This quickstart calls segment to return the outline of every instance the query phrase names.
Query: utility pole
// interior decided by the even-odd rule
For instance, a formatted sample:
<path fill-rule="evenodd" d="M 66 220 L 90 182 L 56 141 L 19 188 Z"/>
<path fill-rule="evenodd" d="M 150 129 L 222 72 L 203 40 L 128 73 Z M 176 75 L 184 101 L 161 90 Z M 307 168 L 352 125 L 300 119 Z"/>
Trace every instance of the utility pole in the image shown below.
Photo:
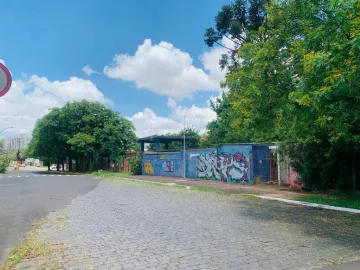
<path fill-rule="evenodd" d="M 186 178 L 186 134 L 185 115 L 184 118 L 184 125 L 183 142 L 183 178 Z"/>

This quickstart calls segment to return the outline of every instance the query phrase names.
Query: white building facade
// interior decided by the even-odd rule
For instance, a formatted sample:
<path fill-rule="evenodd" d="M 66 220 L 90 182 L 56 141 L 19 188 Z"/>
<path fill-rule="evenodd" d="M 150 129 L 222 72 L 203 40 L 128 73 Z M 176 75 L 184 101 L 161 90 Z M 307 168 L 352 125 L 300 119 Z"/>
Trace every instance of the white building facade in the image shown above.
<path fill-rule="evenodd" d="M 13 150 L 17 150 L 27 148 L 30 142 L 31 138 L 31 137 L 25 134 L 21 134 L 20 137 L 17 137 L 5 138 L 5 143 L 4 148 L 11 151 Z"/>

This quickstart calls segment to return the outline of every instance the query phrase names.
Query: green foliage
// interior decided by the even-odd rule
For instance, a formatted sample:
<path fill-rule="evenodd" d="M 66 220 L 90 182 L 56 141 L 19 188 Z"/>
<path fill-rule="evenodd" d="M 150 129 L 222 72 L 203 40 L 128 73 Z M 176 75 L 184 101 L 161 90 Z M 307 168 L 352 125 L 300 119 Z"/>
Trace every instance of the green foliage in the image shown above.
<path fill-rule="evenodd" d="M 4 139 L 0 139 L 0 148 L 4 148 L 5 143 Z"/>
<path fill-rule="evenodd" d="M 211 101 L 211 105 L 212 109 L 216 112 L 217 118 L 209 123 L 208 123 L 207 127 L 208 133 L 206 137 L 206 141 L 202 143 L 202 147 L 208 147 L 219 144 L 224 143 L 244 143 L 249 142 L 249 138 L 245 137 L 244 134 L 238 133 L 233 124 L 234 121 L 233 116 L 233 110 L 231 105 L 229 93 L 224 92 L 221 99 L 219 98 L 215 101 Z"/>
<path fill-rule="evenodd" d="M 131 166 L 131 171 L 133 175 L 141 175 L 142 173 L 142 161 L 141 157 L 131 157 L 129 160 L 130 168 Z"/>
<path fill-rule="evenodd" d="M 229 50 L 229 53 L 222 56 L 219 63 L 222 69 L 228 67 L 230 71 L 236 70 L 237 66 L 236 56 L 237 52 L 244 42 L 248 41 L 248 32 L 256 30 L 266 22 L 266 11 L 264 7 L 268 0 L 237 0 L 233 3 L 222 7 L 215 18 L 215 26 L 207 29 L 206 28 L 204 40 L 209 47 L 213 47 L 216 44 L 225 47 Z M 224 38 L 228 39 L 231 42 L 233 46 L 227 47 L 220 42 Z"/>
<path fill-rule="evenodd" d="M 342 207 L 356 209 L 360 209 L 360 196 L 358 195 L 348 195 L 342 194 L 340 195 L 330 195 L 332 196 L 324 195 L 311 195 L 298 197 L 296 200 L 301 201 L 320 204 Z"/>
<path fill-rule="evenodd" d="M 237 68 L 227 75 L 225 85 L 231 90 L 215 109 L 219 119 L 209 124 L 209 138 L 214 139 L 227 136 L 223 129 L 228 125 L 234 128 L 236 133 L 251 141 L 258 142 L 268 142 L 281 141 L 283 149 L 290 157 L 296 170 L 308 188 L 353 188 L 357 177 L 360 177 L 359 167 L 360 145 L 360 84 L 359 80 L 360 70 L 360 1 L 335 1 L 290 0 L 286 1 L 271 1 L 265 5 L 266 23 L 247 31 L 246 40 L 237 51 Z M 231 109 L 226 110 L 230 104 Z"/>
<path fill-rule="evenodd" d="M 6 169 L 7 167 L 5 162 L 0 162 L 0 173 L 4 174 L 6 171 Z"/>
<path fill-rule="evenodd" d="M 96 102 L 81 101 L 79 102 L 67 103 L 63 108 L 54 108 L 50 112 L 37 122 L 33 134 L 33 138 L 29 146 L 29 153 L 33 156 L 47 161 L 51 163 L 56 163 L 60 164 L 64 162 L 69 158 L 74 159 L 80 159 L 84 162 L 88 160 L 90 171 L 93 165 L 96 170 L 100 157 L 106 157 L 114 161 L 119 159 L 128 151 L 133 149 L 135 144 L 135 137 L 134 128 L 131 122 L 117 113 Z"/>
<path fill-rule="evenodd" d="M 190 127 L 186 129 L 186 132 L 185 137 L 188 138 L 192 138 L 187 140 L 186 141 L 186 148 L 189 149 L 193 149 L 198 148 L 200 147 L 201 137 L 200 132 L 194 128 Z M 169 145 L 168 149 L 174 149 L 178 150 L 183 148 L 183 142 L 170 142 Z M 171 133 L 165 134 L 168 136 L 178 136 L 182 137 L 184 136 L 184 132 L 183 128 L 180 132 L 171 134 Z M 148 146 L 147 150 L 150 151 L 155 151 L 155 145 L 156 144 L 152 143 Z M 160 146 L 160 150 L 165 150 L 165 144 L 161 144 Z"/>
<path fill-rule="evenodd" d="M 266 35 L 259 35 L 254 38 L 253 32 L 257 31 L 267 22 L 267 13 L 265 8 L 266 4 L 271 1 L 265 0 L 237 0 L 232 4 L 223 6 L 215 18 L 215 28 L 210 28 L 206 30 L 205 37 L 205 43 L 210 47 L 220 42 L 223 38 L 228 39 L 232 42 L 234 49 L 229 49 L 228 54 L 223 55 L 220 60 L 219 64 L 222 69 L 227 67 L 229 76 L 237 73 L 241 65 L 238 52 L 243 46 L 247 46 L 248 42 L 259 42 L 266 39 Z M 221 143 L 236 143 L 249 142 L 253 139 L 246 128 L 239 129 L 235 125 L 238 117 L 233 113 L 232 103 L 238 99 L 228 92 L 224 92 L 221 99 L 218 98 L 215 102 L 211 102 L 211 107 L 216 113 L 217 119 L 209 123 L 207 127 L 208 133 L 202 145 L 206 147 Z M 227 80 L 221 84 L 223 87 L 228 86 L 231 82 Z"/>

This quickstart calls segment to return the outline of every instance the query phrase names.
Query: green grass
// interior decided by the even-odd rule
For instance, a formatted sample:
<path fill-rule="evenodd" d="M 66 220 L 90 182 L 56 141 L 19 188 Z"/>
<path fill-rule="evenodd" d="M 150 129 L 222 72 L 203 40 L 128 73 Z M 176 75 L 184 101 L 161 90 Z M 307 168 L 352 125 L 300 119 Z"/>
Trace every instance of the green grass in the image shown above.
<path fill-rule="evenodd" d="M 358 209 L 360 209 L 360 195 L 349 195 L 345 194 L 341 195 L 327 195 L 323 194 L 321 195 L 309 195 L 296 198 L 297 201 L 301 201 L 305 202 L 321 204 L 340 207 Z"/>
<path fill-rule="evenodd" d="M 129 172 L 114 173 L 116 172 L 106 171 L 97 171 L 99 172 L 94 172 L 88 175 L 96 177 L 98 177 L 106 179 L 111 179 L 121 177 L 125 177 L 133 174 Z"/>
<path fill-rule="evenodd" d="M 132 175 L 132 174 L 128 172 L 116 173 L 109 171 L 103 171 L 99 172 L 94 172 L 88 175 L 92 176 L 97 177 L 104 179 L 116 179 L 116 178 L 120 179 L 127 176 Z M 143 180 L 137 181 L 134 179 L 132 180 L 127 180 L 130 181 L 136 181 L 136 183 L 151 185 L 155 185 L 160 186 L 177 188 L 182 189 L 186 189 L 186 185 L 180 184 L 170 185 L 165 183 L 159 182 L 153 181 L 155 182 L 141 181 Z M 207 192 L 216 193 L 226 194 L 228 193 L 226 190 L 209 188 L 208 187 L 196 186 L 192 186 L 191 185 L 190 190 L 195 191 Z M 125 180 L 127 179 L 123 179 L 121 180 Z"/>

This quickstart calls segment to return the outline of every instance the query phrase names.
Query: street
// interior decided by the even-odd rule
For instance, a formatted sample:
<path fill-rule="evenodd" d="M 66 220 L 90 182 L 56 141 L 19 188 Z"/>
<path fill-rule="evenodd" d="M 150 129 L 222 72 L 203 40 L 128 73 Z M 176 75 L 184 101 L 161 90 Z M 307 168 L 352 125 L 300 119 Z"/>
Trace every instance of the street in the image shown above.
<path fill-rule="evenodd" d="M 91 178 L 80 176 L 55 175 L 54 173 L 49 173 L 42 171 L 21 171 L 21 172 L 5 174 L 5 175 L 0 174 L 0 263 L 6 258 L 9 250 L 18 244 L 22 235 L 31 229 L 32 223 L 51 212 L 61 208 L 70 203 L 72 199 L 93 189 L 97 185 L 99 181 Z"/>
<path fill-rule="evenodd" d="M 327 210 L 290 205 L 243 196 L 229 196 L 208 192 L 202 192 L 124 180 L 99 182 L 97 187 L 85 194 L 76 198 L 62 211 L 51 213 L 49 220 L 57 220 L 44 225 L 40 231 L 41 240 L 64 244 L 64 251 L 51 255 L 49 260 L 66 269 L 309 269 L 331 266 L 335 264 L 359 258 L 360 254 L 360 218 L 356 215 Z M 27 262 L 23 266 L 35 267 L 44 261 L 35 259 Z M 342 269 L 340 264 L 337 269 Z"/>

